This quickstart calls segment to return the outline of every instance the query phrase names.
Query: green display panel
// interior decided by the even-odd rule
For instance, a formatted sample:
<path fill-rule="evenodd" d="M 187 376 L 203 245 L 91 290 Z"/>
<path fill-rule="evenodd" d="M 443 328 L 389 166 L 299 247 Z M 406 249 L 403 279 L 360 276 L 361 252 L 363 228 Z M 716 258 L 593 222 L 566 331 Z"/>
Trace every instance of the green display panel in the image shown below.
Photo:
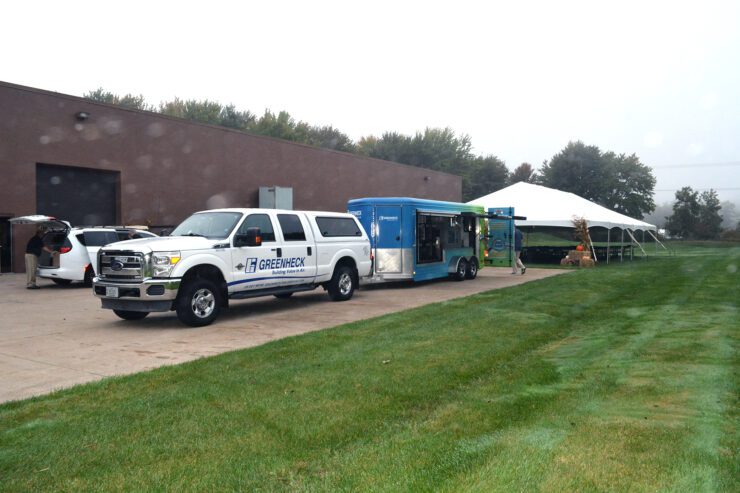
<path fill-rule="evenodd" d="M 513 243 L 514 219 L 488 219 L 488 240 L 486 250 L 488 254 L 486 260 L 487 265 L 506 267 L 511 266 L 513 257 Z M 514 207 L 502 207 L 500 208 L 490 208 L 487 212 L 493 214 L 512 217 L 514 214 Z"/>

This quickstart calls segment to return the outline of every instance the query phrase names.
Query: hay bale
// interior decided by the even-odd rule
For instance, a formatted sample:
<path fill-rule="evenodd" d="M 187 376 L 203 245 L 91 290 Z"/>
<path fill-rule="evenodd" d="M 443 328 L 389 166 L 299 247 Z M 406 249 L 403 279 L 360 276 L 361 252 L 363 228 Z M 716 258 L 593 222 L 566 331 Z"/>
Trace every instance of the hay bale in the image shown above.
<path fill-rule="evenodd" d="M 595 266 L 595 263 L 593 259 L 589 257 L 582 257 L 579 262 L 579 266 L 585 268 L 591 268 Z"/>

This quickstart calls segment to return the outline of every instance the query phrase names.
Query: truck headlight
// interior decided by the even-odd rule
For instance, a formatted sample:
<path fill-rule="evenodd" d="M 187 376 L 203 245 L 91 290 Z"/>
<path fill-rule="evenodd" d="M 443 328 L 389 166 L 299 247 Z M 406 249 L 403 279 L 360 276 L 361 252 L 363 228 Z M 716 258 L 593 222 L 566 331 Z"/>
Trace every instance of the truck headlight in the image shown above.
<path fill-rule="evenodd" d="M 181 259 L 181 255 L 179 251 L 172 251 L 168 252 L 154 252 L 152 255 L 152 273 L 153 277 L 169 277 L 174 267 Z"/>

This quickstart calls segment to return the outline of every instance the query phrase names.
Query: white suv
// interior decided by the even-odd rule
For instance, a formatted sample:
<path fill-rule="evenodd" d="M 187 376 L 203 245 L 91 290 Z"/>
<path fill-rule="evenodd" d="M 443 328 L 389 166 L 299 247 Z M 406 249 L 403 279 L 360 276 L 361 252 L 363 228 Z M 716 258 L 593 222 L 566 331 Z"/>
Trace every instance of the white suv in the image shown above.
<path fill-rule="evenodd" d="M 145 230 L 121 226 L 85 227 L 73 227 L 67 222 L 49 216 L 39 215 L 14 218 L 9 221 L 13 224 L 35 224 L 46 229 L 43 239 L 44 244 L 60 254 L 56 256 L 44 251 L 39 259 L 37 274 L 39 278 L 47 278 L 60 285 L 67 285 L 74 281 L 81 281 L 87 286 L 92 285 L 92 280 L 95 275 L 95 262 L 98 250 L 103 246 L 112 243 L 130 239 L 146 238 L 158 236 Z"/>

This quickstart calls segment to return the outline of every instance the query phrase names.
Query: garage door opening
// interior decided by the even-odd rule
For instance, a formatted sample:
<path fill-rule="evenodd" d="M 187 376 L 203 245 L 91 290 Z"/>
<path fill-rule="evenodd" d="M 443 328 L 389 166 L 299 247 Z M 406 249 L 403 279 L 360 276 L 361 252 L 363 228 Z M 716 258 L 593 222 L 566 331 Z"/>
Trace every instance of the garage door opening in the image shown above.
<path fill-rule="evenodd" d="M 36 212 L 68 221 L 73 225 L 112 225 L 118 223 L 118 194 L 120 179 L 120 172 L 95 170 L 83 168 L 38 163 L 36 169 Z"/>

